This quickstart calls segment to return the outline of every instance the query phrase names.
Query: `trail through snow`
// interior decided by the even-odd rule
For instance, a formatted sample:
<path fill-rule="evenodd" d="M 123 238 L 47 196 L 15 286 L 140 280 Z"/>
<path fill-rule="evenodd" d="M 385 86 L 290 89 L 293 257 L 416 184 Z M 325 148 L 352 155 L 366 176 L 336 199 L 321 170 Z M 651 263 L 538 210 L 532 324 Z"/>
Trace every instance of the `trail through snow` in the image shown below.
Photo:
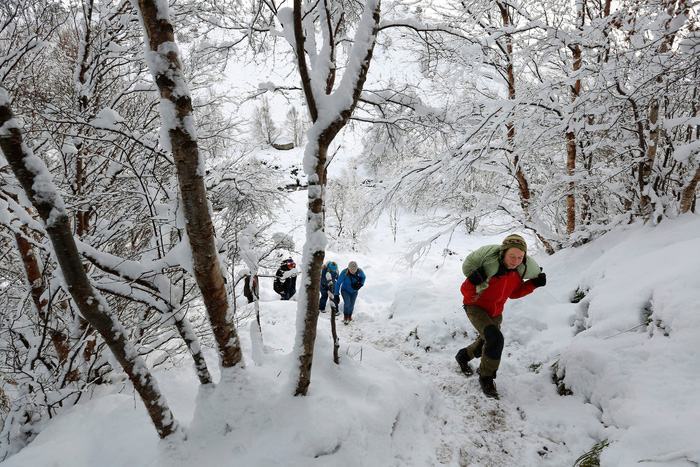
<path fill-rule="evenodd" d="M 596 408 L 578 399 L 559 396 L 551 378 L 551 366 L 561 348 L 567 345 L 573 336 L 571 324 L 577 308 L 568 301 L 570 285 L 550 275 L 550 285 L 519 300 L 510 300 L 506 306 L 502 328 L 505 338 L 504 354 L 496 383 L 502 398 L 498 402 L 482 395 L 476 375 L 468 378 L 461 373 L 454 357 L 458 350 L 472 342 L 476 335 L 464 312 L 459 287 L 462 281 L 461 263 L 468 253 L 485 244 L 499 243 L 510 231 L 471 235 L 461 234 L 438 240 L 422 259 L 411 267 L 406 264 L 405 256 L 414 243 L 430 236 L 431 227 L 416 219 L 412 222 L 405 218 L 396 236 L 391 236 L 388 221 L 381 221 L 361 241 L 356 252 L 328 249 L 325 260 L 335 260 L 342 269 L 351 260 L 356 260 L 367 275 L 367 285 L 360 291 L 352 324 L 347 326 L 339 325 L 341 352 L 341 368 L 346 359 L 360 360 L 363 347 L 371 346 L 391 356 L 432 391 L 440 406 L 430 417 L 436 417 L 424 435 L 433 441 L 436 462 L 454 466 L 570 465 L 599 440 L 600 414 Z M 319 335 L 330 332 L 329 313 L 325 313 L 319 321 Z M 533 248 L 531 253 L 547 269 L 546 255 Z M 528 240 L 533 247 L 538 243 L 533 239 Z"/>
<path fill-rule="evenodd" d="M 532 380 L 530 354 L 520 345 L 509 338 L 507 316 L 505 321 L 506 345 L 504 352 L 504 368 L 497 381 L 502 397 L 497 401 L 484 397 L 478 383 L 478 376 L 467 377 L 461 373 L 454 359 L 454 354 L 473 340 L 476 334 L 470 326 L 458 300 L 454 304 L 444 300 L 435 300 L 433 305 L 414 310 L 411 315 L 425 317 L 409 325 L 410 319 L 396 319 L 402 311 L 396 309 L 396 300 L 382 301 L 381 289 L 368 286 L 364 292 L 365 301 L 372 302 L 374 313 L 363 312 L 360 305 L 356 318 L 350 326 L 340 328 L 342 358 L 355 357 L 359 345 L 372 345 L 383 351 L 392 353 L 401 365 L 413 371 L 439 394 L 444 403 L 444 418 L 437 423 L 441 426 L 439 444 L 435 447 L 438 459 L 442 464 L 463 466 L 472 465 L 496 466 L 515 465 L 561 465 L 565 458 L 570 465 L 576 457 L 563 439 L 553 439 L 540 431 L 541 426 L 528 423 L 528 412 L 538 410 L 537 402 L 514 396 L 523 391 L 518 380 Z M 544 305 L 555 298 L 549 295 L 539 299 L 539 306 L 560 306 L 556 302 Z M 444 291 L 419 289 L 418 293 L 444 295 Z M 548 396 L 555 397 L 554 386 L 547 388 L 540 383 Z M 396 294 L 401 295 L 404 291 L 399 289 Z M 444 309 L 449 309 L 447 318 Z"/>
<path fill-rule="evenodd" d="M 201 389 L 189 364 L 155 372 L 175 414 L 187 429 L 188 440 L 175 446 L 160 444 L 143 408 L 128 384 L 99 387 L 94 397 L 52 418 L 28 447 L 2 463 L 2 467 L 191 466 L 237 465 L 293 467 L 569 466 L 599 442 L 609 443 L 600 456 L 602 466 L 646 466 L 697 465 L 700 461 L 696 430 L 700 400 L 695 396 L 700 365 L 697 343 L 700 276 L 693 251 L 700 251 L 700 217 L 689 216 L 654 227 L 632 226 L 612 233 L 584 247 L 563 251 L 552 257 L 530 250 L 548 274 L 547 286 L 506 305 L 503 324 L 505 347 L 496 382 L 501 398 L 498 402 L 482 395 L 476 376 L 464 377 L 453 357 L 476 337 L 461 305 L 461 262 L 468 253 L 485 244 L 499 243 L 509 230 L 479 235 L 462 233 L 438 241 L 413 268 L 402 260 L 414 242 L 431 236 L 424 224 L 404 221 L 395 238 L 387 224 L 377 226 L 360 241 L 357 252 L 330 245 L 325 258 L 344 268 L 351 259 L 357 261 L 368 277 L 360 292 L 350 326 L 338 325 L 341 349 L 341 365 L 333 365 L 329 313 L 320 315 L 309 396 L 293 397 L 285 389 L 296 371 L 292 356 L 297 303 L 279 300 L 266 278 L 261 283 L 261 321 L 264 345 L 258 362 L 251 358 L 250 332 L 240 330 L 248 367 L 221 380 L 215 388 Z M 301 245 L 303 230 L 298 228 L 303 202 L 292 199 L 288 222 L 278 225 Z M 567 370 L 565 380 L 575 395 L 560 397 L 551 379 L 555 361 Z M 569 303 L 575 289 L 586 290 L 586 297 L 578 304 Z M 211 367 L 216 370 L 215 353 L 207 349 Z M 303 191 L 289 198 L 304 198 Z"/>

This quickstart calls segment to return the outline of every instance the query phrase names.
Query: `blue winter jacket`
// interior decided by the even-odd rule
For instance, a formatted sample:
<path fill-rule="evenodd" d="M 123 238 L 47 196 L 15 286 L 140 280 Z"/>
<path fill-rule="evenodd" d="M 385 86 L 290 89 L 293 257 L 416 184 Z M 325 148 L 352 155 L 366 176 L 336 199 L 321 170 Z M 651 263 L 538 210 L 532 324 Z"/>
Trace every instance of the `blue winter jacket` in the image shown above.
<path fill-rule="evenodd" d="M 320 291 L 329 290 L 331 283 L 337 282 L 338 278 L 338 274 L 337 270 L 330 270 L 326 267 L 324 267 L 321 274 Z M 330 279 L 329 281 L 328 274 L 330 272 Z"/>
<path fill-rule="evenodd" d="M 355 274 L 350 273 L 346 267 L 340 274 L 335 286 L 334 294 L 337 296 L 341 289 L 347 293 L 356 294 L 359 289 L 365 284 L 366 276 L 360 267 Z"/>

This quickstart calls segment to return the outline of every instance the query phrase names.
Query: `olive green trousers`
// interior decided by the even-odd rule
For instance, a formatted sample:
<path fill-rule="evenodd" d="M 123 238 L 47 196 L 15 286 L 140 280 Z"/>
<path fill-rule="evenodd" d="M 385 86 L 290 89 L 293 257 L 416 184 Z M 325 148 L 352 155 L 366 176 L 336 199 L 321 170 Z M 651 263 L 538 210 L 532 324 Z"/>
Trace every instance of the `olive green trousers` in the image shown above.
<path fill-rule="evenodd" d="M 465 305 L 464 307 L 469 320 L 479 334 L 476 340 L 466 348 L 469 359 L 477 358 L 481 358 L 479 373 L 481 377 L 495 377 L 500 363 L 500 359 L 503 347 L 503 336 L 500 331 L 500 327 L 502 322 L 502 314 L 496 317 L 492 317 L 483 309 L 479 307 L 471 305 Z"/>

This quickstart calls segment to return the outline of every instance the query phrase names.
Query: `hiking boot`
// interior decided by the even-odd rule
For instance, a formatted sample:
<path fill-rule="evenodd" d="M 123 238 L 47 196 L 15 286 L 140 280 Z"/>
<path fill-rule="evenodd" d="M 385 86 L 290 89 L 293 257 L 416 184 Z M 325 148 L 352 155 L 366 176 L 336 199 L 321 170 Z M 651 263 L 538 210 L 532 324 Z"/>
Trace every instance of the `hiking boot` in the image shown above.
<path fill-rule="evenodd" d="M 488 397 L 495 399 L 499 399 L 499 396 L 496 387 L 494 383 L 494 377 L 486 377 L 480 376 L 479 381 L 481 388 L 484 394 Z"/>
<path fill-rule="evenodd" d="M 464 348 L 459 350 L 455 356 L 455 360 L 456 360 L 462 372 L 467 376 L 472 376 L 474 373 L 472 369 L 468 364 L 469 360 L 470 360 L 468 356 L 467 350 L 468 349 Z"/>

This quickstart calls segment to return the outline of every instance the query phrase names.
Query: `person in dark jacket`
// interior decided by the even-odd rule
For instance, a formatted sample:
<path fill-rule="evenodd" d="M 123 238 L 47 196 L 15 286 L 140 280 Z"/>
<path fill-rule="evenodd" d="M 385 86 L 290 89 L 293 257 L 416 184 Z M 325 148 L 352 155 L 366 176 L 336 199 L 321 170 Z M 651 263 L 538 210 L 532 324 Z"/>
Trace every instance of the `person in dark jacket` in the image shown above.
<path fill-rule="evenodd" d="M 257 275 L 253 276 L 246 274 L 244 278 L 244 282 L 243 295 L 247 298 L 248 303 L 252 303 L 259 298 L 259 284 Z"/>
<path fill-rule="evenodd" d="M 337 309 L 339 297 L 334 294 L 335 283 L 337 282 L 339 273 L 337 263 L 330 261 L 324 265 L 321 273 L 320 288 L 320 294 L 319 308 L 320 312 L 325 312 L 326 304 L 330 293 L 331 297 Z"/>
<path fill-rule="evenodd" d="M 360 269 L 355 261 L 350 261 L 347 268 L 341 272 L 336 283 L 334 291 L 335 296 L 342 296 L 343 304 L 344 324 L 348 324 L 352 320 L 352 316 L 354 309 L 354 305 L 360 288 L 364 286 L 366 278 L 365 273 Z"/>
<path fill-rule="evenodd" d="M 295 263 L 290 257 L 282 262 L 275 275 L 276 276 L 273 283 L 273 288 L 276 293 L 280 294 L 282 300 L 289 300 L 296 293 L 296 278 L 297 272 Z"/>
<path fill-rule="evenodd" d="M 474 373 L 468 362 L 475 358 L 481 358 L 479 369 L 479 381 L 483 392 L 489 397 L 498 398 L 498 393 L 494 383 L 504 345 L 504 337 L 500 330 L 504 305 L 509 298 L 516 299 L 532 293 L 535 289 L 546 285 L 546 275 L 535 261 L 527 255 L 527 244 L 521 236 L 513 234 L 506 237 L 501 245 L 488 245 L 480 248 L 468 255 L 463 264 L 463 273 L 467 277 L 460 288 L 463 298 L 463 305 L 469 320 L 478 332 L 478 337 L 470 346 L 460 349 L 455 357 L 462 371 L 468 376 Z"/>

